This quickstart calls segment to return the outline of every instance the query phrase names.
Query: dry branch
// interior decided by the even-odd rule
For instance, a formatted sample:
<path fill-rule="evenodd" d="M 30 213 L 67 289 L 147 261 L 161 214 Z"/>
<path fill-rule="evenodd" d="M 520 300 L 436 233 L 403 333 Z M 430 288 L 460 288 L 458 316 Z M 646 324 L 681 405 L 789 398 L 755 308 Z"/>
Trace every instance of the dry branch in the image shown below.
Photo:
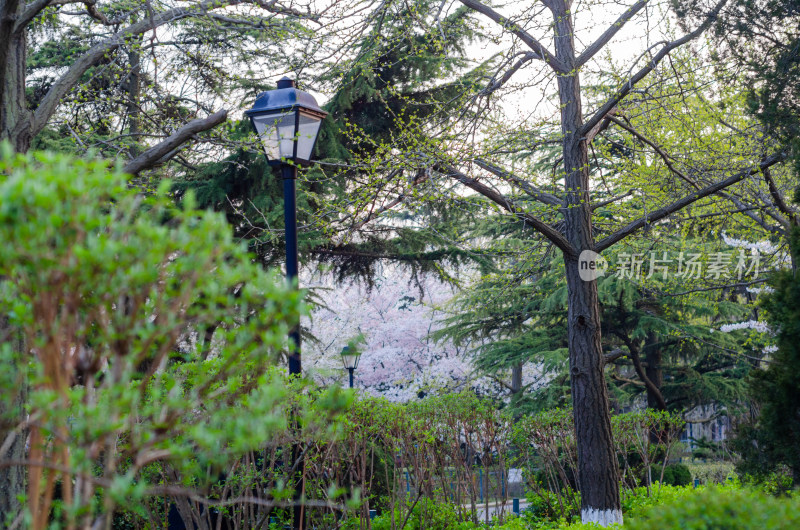
<path fill-rule="evenodd" d="M 163 164 L 176 154 L 179 147 L 196 134 L 210 129 L 225 121 L 227 117 L 227 110 L 223 109 L 205 118 L 192 120 L 163 141 L 148 149 L 125 165 L 123 171 L 130 174 L 135 175 L 144 170 Z"/>

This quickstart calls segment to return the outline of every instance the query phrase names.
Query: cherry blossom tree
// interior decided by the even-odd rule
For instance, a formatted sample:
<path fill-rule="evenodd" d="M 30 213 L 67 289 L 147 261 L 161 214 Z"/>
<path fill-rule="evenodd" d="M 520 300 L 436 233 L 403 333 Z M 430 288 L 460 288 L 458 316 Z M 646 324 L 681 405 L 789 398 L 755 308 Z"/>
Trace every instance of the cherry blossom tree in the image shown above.
<path fill-rule="evenodd" d="M 309 286 L 321 305 L 304 324 L 316 340 L 306 341 L 303 353 L 304 369 L 314 378 L 325 384 L 346 384 L 346 374 L 341 365 L 340 350 L 358 335 L 363 336 L 363 353 L 355 376 L 355 386 L 375 395 L 380 395 L 395 401 L 408 401 L 428 395 L 468 388 L 483 395 L 504 397 L 506 392 L 497 382 L 476 372 L 470 355 L 475 345 L 467 344 L 457 346 L 451 341 L 434 341 L 430 335 L 440 327 L 443 314 L 442 306 L 456 294 L 456 288 L 430 276 L 421 276 L 414 283 L 396 266 L 384 265 L 372 285 L 356 282 L 335 285 L 332 276 L 320 272 L 305 279 L 304 285 Z M 535 379 L 535 367 L 531 366 L 527 379 Z"/>

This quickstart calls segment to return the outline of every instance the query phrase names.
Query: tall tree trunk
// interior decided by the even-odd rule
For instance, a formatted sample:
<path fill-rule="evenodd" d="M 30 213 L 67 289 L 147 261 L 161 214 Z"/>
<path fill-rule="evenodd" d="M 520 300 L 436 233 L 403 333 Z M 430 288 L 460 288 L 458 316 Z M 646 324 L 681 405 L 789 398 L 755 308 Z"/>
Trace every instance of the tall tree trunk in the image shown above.
<path fill-rule="evenodd" d="M 0 0 L 0 141 L 9 141 L 17 152 L 26 152 L 30 145 L 31 112 L 26 108 L 25 91 L 26 36 L 25 30 L 13 31 L 16 21 L 24 6 L 24 2 L 17 0 Z M 19 466 L 1 466 L 0 471 L 0 524 L 5 523 L 7 518 L 15 519 L 23 507 L 17 498 L 26 492 L 26 470 Z M 0 445 L 2 445 L 24 419 L 23 407 L 27 396 L 27 387 L 23 375 L 19 373 L 18 386 L 11 394 L 0 399 Z M 15 354 L 22 354 L 24 345 L 19 330 L 12 327 L 6 315 L 0 315 L 0 342 L 10 342 Z M 14 439 L 4 454 L 0 454 L 1 460 L 24 460 L 27 432 L 17 432 Z M 5 370 L 15 370 L 16 366 L 9 366 Z M 0 276 L 0 282 L 6 281 Z"/>
<path fill-rule="evenodd" d="M 583 522 L 594 522 L 604 525 L 622 522 L 618 466 L 613 444 L 607 388 L 604 378 L 599 304 L 596 280 L 585 281 L 580 278 L 578 257 L 564 255 L 568 290 L 568 339 L 571 385 L 578 454 L 578 479 L 581 496 L 581 516 Z M 564 0 L 556 0 L 551 4 L 555 20 L 555 42 L 556 58 L 572 71 L 568 74 L 558 76 L 563 142 L 563 156 L 567 203 L 565 214 L 565 235 L 573 247 L 579 252 L 594 250 L 589 192 L 589 179 L 587 145 L 579 134 L 583 122 L 579 76 L 575 66 L 574 39 L 572 17 Z"/>
<path fill-rule="evenodd" d="M 663 395 L 663 382 L 662 353 L 657 336 L 653 333 L 648 333 L 643 350 L 646 364 L 645 369 L 645 375 L 650 384 L 646 385 L 647 393 L 647 407 L 654 410 L 667 410 L 666 402 Z M 650 439 L 652 443 L 658 443 L 666 438 L 667 432 L 654 429 L 650 431 Z"/>
<path fill-rule="evenodd" d="M 653 392 L 649 387 L 647 392 L 648 408 L 659 410 L 666 410 L 666 404 L 663 395 L 663 384 L 662 353 L 657 338 L 652 332 L 647 337 L 643 349 L 646 364 L 645 369 L 645 373 L 647 378 L 653 385 L 658 392 Z"/>
<path fill-rule="evenodd" d="M 18 152 L 26 152 L 30 147 L 31 140 L 32 114 L 27 108 L 25 94 L 25 81 L 27 45 L 25 28 L 14 31 L 14 22 L 24 6 L 24 2 L 16 2 L 12 0 L 0 0 L 0 69 L 0 141 L 9 141 L 14 149 Z"/>
<path fill-rule="evenodd" d="M 511 390 L 512 394 L 516 395 L 521 391 L 522 387 L 522 371 L 523 365 L 520 361 L 520 363 L 514 364 L 512 368 L 512 373 Z"/>
<path fill-rule="evenodd" d="M 18 425 L 25 419 L 23 407 L 27 396 L 27 383 L 22 373 L 18 376 L 18 385 L 13 393 L 0 399 L 0 445 L 4 444 L 10 435 L 16 436 L 5 453 L 0 455 L 0 460 L 8 460 L 21 461 L 27 457 L 25 451 L 26 445 L 27 431 L 14 432 Z M 0 525 L 7 523 L 18 516 L 23 507 L 17 498 L 26 491 L 26 475 L 24 466 L 0 466 Z M 23 354 L 24 342 L 18 329 L 14 329 L 10 324 L 6 316 L 1 316 L 0 321 L 0 336 L 3 342 L 10 342 L 15 354 Z M 4 370 L 16 370 L 16 365 L 4 366 Z"/>

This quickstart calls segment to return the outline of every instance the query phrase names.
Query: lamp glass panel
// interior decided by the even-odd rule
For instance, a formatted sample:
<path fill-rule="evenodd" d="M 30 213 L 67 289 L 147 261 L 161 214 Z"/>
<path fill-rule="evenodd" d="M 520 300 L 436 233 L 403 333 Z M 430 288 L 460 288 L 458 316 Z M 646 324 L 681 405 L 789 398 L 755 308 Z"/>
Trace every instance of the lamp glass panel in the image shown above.
<path fill-rule="evenodd" d="M 345 368 L 349 369 L 350 368 L 357 368 L 358 362 L 361 354 L 342 353 L 342 360 Z"/>
<path fill-rule="evenodd" d="M 304 160 L 310 160 L 312 152 L 321 123 L 321 117 L 305 114 L 301 111 L 299 117 L 298 133 L 297 152 L 297 158 Z"/>
<path fill-rule="evenodd" d="M 295 112 L 288 112 L 284 112 L 266 113 L 253 116 L 253 122 L 257 132 L 261 140 L 267 157 L 272 160 L 278 160 L 282 158 L 293 158 L 294 154 L 294 149 Z"/>

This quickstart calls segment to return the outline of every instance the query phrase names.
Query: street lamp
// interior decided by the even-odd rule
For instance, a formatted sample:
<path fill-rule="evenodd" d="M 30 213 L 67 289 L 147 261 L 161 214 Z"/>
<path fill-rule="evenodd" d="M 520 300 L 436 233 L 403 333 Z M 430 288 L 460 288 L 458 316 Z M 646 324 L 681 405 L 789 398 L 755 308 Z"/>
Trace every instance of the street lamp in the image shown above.
<path fill-rule="evenodd" d="M 258 95 L 253 107 L 245 113 L 251 120 L 253 126 L 263 145 L 268 164 L 272 166 L 281 166 L 281 176 L 283 181 L 286 246 L 286 276 L 291 285 L 296 285 L 298 273 L 297 227 L 296 208 L 296 182 L 298 165 L 307 165 L 311 163 L 311 156 L 322 121 L 327 114 L 317 104 L 313 96 L 296 88 L 294 80 L 284 77 L 277 82 L 277 89 L 264 92 Z M 290 340 L 294 347 L 289 356 L 289 373 L 300 375 L 301 371 L 300 340 L 299 326 L 290 332 Z"/>
<path fill-rule="evenodd" d="M 345 369 L 349 370 L 349 388 L 353 388 L 354 382 L 354 371 L 358 366 L 361 354 L 357 349 L 350 349 L 349 346 L 345 346 L 341 352 L 342 361 Z"/>
<path fill-rule="evenodd" d="M 296 199 L 297 165 L 309 165 L 321 123 L 327 113 L 322 110 L 310 94 L 296 89 L 295 82 L 286 76 L 277 82 L 277 89 L 259 94 L 252 108 L 245 112 L 262 142 L 269 166 L 281 166 L 281 176 L 283 181 L 286 248 L 286 275 L 290 286 L 297 287 L 298 265 Z M 298 462 L 293 515 L 293 529 L 300 530 L 304 529 L 304 515 L 301 501 L 304 490 L 304 464 L 301 449 L 295 444 L 292 448 L 292 462 Z M 289 374 L 299 376 L 301 372 L 300 332 L 299 324 L 290 333 Z"/>

